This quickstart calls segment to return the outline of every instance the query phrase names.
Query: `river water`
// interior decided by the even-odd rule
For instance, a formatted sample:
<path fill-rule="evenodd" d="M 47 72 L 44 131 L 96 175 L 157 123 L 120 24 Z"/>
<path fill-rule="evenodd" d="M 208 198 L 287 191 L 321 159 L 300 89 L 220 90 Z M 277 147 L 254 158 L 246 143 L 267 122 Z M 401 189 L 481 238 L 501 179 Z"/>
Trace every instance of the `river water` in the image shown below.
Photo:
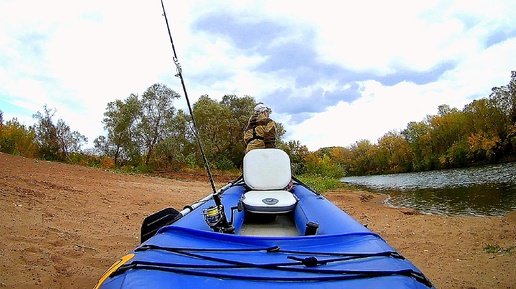
<path fill-rule="evenodd" d="M 383 175 L 375 176 L 345 177 L 341 179 L 342 182 L 369 191 L 388 195 L 386 202 L 390 206 L 412 208 L 426 214 L 488 216 L 502 216 L 516 209 L 516 162 L 511 163 L 463 169 L 455 169 L 413 173 Z"/>

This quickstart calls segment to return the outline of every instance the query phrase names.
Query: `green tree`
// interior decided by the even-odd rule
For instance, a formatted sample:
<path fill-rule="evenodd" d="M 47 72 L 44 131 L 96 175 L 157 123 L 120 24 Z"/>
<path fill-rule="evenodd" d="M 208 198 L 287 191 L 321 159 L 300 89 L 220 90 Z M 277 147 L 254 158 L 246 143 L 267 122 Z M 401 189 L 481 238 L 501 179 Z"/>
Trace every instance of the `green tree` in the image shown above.
<path fill-rule="evenodd" d="M 247 96 L 240 98 L 233 95 L 227 95 L 219 102 L 210 98 L 208 95 L 203 95 L 194 105 L 193 111 L 198 127 L 201 138 L 209 161 L 214 164 L 216 168 L 223 169 L 237 168 L 241 167 L 243 157 L 245 153 L 245 145 L 243 141 L 243 134 L 249 118 L 253 113 L 256 102 L 253 97 Z M 285 131 L 281 123 L 276 123 L 276 146 L 280 145 L 282 137 Z M 200 157 L 198 159 L 200 163 Z"/>
<path fill-rule="evenodd" d="M 173 104 L 174 97 L 179 99 L 180 95 L 163 84 L 156 83 L 149 87 L 143 94 L 140 103 L 141 112 L 140 113 L 140 120 L 138 128 L 144 145 L 144 149 L 146 153 L 145 161 L 145 165 L 148 166 L 156 145 L 166 138 L 166 132 L 171 126 L 171 124 L 175 111 Z"/>
<path fill-rule="evenodd" d="M 233 134 L 237 133 L 231 129 L 235 129 L 234 121 L 232 118 L 230 108 L 212 99 L 207 95 L 204 95 L 194 104 L 193 111 L 199 132 L 208 160 L 218 169 L 230 169 L 235 165 L 230 161 L 229 150 Z"/>
<path fill-rule="evenodd" d="M 301 144 L 299 140 L 292 140 L 285 143 L 281 142 L 277 148 L 284 150 L 289 156 L 291 161 L 292 171 L 294 175 L 299 175 L 307 173 L 306 163 L 306 159 L 310 152 L 306 146 Z"/>
<path fill-rule="evenodd" d="M 238 168 L 242 167 L 243 158 L 245 154 L 245 144 L 243 140 L 243 136 L 249 117 L 252 113 L 256 103 L 255 99 L 250 96 L 238 97 L 235 95 L 225 95 L 220 103 L 229 109 L 231 116 L 231 122 L 228 123 L 230 131 L 228 153 L 233 164 Z"/>
<path fill-rule="evenodd" d="M 178 111 L 173 118 L 169 128 L 166 128 L 166 138 L 162 141 L 158 143 L 156 148 L 155 159 L 158 166 L 166 169 L 170 169 L 177 171 L 187 166 L 192 167 L 197 166 L 195 159 L 195 154 L 196 152 L 195 147 L 196 141 L 191 126 L 191 120 L 190 116 L 185 114 L 183 110 L 178 110 Z"/>
<path fill-rule="evenodd" d="M 117 100 L 108 103 L 103 120 L 104 128 L 107 132 L 107 137 L 101 136 L 94 141 L 94 145 L 96 149 L 105 155 L 114 159 L 115 165 L 120 165 L 121 160 L 130 161 L 134 165 L 138 165 L 141 157 L 140 140 L 139 132 L 137 128 L 140 120 L 140 113 L 141 111 L 140 102 L 137 95 L 131 94 L 125 101 Z"/>
<path fill-rule="evenodd" d="M 56 111 L 48 109 L 46 105 L 44 105 L 44 113 L 38 112 L 32 116 L 38 121 L 35 127 L 35 138 L 40 150 L 39 154 L 43 159 L 52 160 L 61 160 L 63 156 L 61 151 L 59 145 L 57 137 L 57 130 L 52 119 Z"/>
<path fill-rule="evenodd" d="M 465 136 L 465 116 L 463 112 L 455 108 L 452 108 L 448 105 L 442 105 L 438 107 L 438 115 L 429 118 L 429 122 L 431 129 L 430 133 L 434 150 L 435 157 L 439 160 L 439 168 L 456 167 L 463 166 L 465 162 L 465 154 L 461 149 L 466 140 Z"/>
<path fill-rule="evenodd" d="M 430 132 L 433 145 L 434 151 L 438 156 L 444 155 L 449 146 L 459 137 L 451 128 L 450 122 L 448 116 L 458 112 L 458 109 L 451 108 L 447 105 L 442 105 L 438 107 L 438 115 L 428 116 L 428 122 L 431 128 Z"/>
<path fill-rule="evenodd" d="M 71 153 L 81 153 L 81 149 L 82 145 L 88 141 L 87 137 L 81 134 L 77 131 L 72 131 L 65 121 L 59 118 L 56 125 L 58 141 L 63 152 L 67 159 L 69 159 Z"/>
<path fill-rule="evenodd" d="M 429 159 L 432 153 L 432 147 L 430 139 L 430 127 L 427 122 L 421 121 L 423 122 L 409 122 L 407 126 L 401 133 L 408 142 L 410 147 L 411 152 L 413 156 L 412 162 L 412 166 L 411 170 L 418 171 L 428 169 L 429 165 Z"/>

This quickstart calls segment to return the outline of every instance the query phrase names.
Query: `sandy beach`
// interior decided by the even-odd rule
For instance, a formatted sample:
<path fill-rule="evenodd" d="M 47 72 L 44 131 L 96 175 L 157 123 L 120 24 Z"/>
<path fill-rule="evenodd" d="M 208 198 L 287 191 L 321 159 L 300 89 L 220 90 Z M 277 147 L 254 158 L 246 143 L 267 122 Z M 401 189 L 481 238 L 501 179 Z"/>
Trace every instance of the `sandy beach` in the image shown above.
<path fill-rule="evenodd" d="M 115 173 L 99 169 L 24 158 L 0 153 L 0 203 L 1 207 L 0 244 L 1 268 L 0 287 L 11 288 L 92 288 L 106 269 L 117 259 L 139 244 L 140 227 L 143 219 L 152 213 L 167 207 L 179 209 L 209 194 L 211 190 L 207 177 L 184 174 L 163 178 Z M 384 205 L 382 196 L 362 191 L 342 190 L 325 193 L 325 196 L 362 223 L 385 238 L 387 242 L 422 270 L 437 288 L 466 288 L 471 289 L 516 288 L 516 251 L 490 253 L 483 250 L 487 246 L 498 246 L 503 249 L 516 246 L 516 211 L 501 217 L 459 217 L 424 215 L 414 210 L 390 208 Z M 219 187 L 228 182 L 222 177 L 217 177 L 216 182 Z"/>

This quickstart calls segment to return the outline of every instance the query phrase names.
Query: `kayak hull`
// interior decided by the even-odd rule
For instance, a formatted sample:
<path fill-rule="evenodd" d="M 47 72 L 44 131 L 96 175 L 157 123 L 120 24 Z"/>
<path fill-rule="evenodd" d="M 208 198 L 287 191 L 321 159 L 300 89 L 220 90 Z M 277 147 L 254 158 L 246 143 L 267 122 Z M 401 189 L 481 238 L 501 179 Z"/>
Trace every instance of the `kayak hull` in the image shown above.
<path fill-rule="evenodd" d="M 215 205 L 214 199 L 209 199 L 175 222 L 158 230 L 156 234 L 129 253 L 128 257 L 115 264 L 100 280 L 96 288 L 202 288 L 230 288 L 234 286 L 249 288 L 341 288 L 434 288 L 422 272 L 390 246 L 384 239 L 361 224 L 321 195 L 316 193 L 303 184 L 296 182 L 291 191 L 297 202 L 292 212 L 286 213 L 284 217 L 291 220 L 295 234 L 276 235 L 267 233 L 260 235 L 245 235 L 250 213 L 239 209 L 237 205 L 248 189 L 243 183 L 232 184 L 221 196 L 227 219 L 232 219 L 234 234 L 215 233 L 206 223 L 202 212 Z M 317 224 L 311 233 L 308 224 Z M 260 226 L 269 226 L 267 222 Z"/>

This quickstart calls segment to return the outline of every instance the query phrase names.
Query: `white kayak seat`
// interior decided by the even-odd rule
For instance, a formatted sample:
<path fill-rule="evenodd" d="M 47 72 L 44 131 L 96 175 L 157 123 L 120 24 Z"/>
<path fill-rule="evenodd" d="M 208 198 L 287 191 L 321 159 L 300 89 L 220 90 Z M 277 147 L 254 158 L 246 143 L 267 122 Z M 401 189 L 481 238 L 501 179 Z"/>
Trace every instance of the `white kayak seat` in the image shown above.
<path fill-rule="evenodd" d="M 251 213 L 272 214 L 281 214 L 291 212 L 295 207 L 297 203 L 297 200 L 291 192 L 287 191 L 247 191 L 243 196 L 242 201 L 245 209 Z"/>
<path fill-rule="evenodd" d="M 245 155 L 243 165 L 243 174 L 244 182 L 250 191 L 245 192 L 242 198 L 242 202 L 246 210 L 255 213 L 276 214 L 287 213 L 293 210 L 297 204 L 297 200 L 293 194 L 286 190 L 292 180 L 290 158 L 283 150 L 272 148 L 267 149 L 255 149 L 250 151 Z"/>

